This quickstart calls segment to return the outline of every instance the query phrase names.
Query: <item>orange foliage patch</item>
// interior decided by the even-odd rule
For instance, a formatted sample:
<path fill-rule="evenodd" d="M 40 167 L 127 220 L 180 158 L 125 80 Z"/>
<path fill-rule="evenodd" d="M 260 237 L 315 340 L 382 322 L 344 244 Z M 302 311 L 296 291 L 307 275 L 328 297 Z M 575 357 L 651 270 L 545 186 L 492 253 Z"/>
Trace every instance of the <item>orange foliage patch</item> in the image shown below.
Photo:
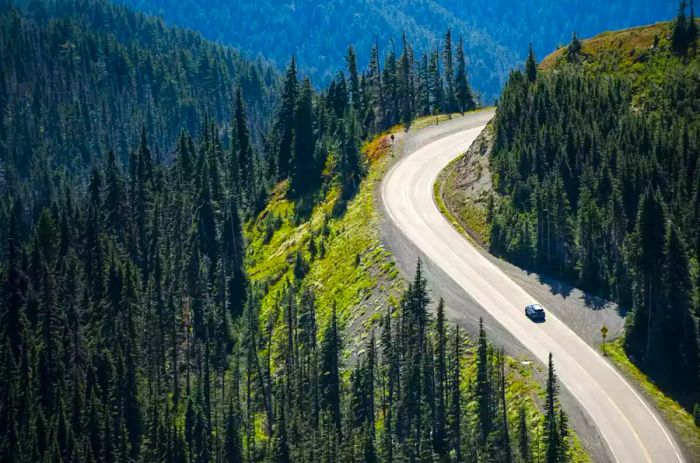
<path fill-rule="evenodd" d="M 387 134 L 388 135 L 382 135 L 375 138 L 371 141 L 364 144 L 362 151 L 369 162 L 372 163 L 386 155 L 390 151 L 392 146 L 391 135 Z"/>

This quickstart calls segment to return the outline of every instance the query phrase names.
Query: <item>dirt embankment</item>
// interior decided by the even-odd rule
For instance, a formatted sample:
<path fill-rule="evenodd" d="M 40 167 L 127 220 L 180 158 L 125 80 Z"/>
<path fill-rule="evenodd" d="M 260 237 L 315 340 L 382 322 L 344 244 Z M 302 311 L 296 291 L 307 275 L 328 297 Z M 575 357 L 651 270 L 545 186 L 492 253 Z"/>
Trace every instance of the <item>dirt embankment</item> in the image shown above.
<path fill-rule="evenodd" d="M 493 144 L 493 134 L 492 125 L 490 122 L 466 153 L 455 160 L 442 172 L 436 184 L 438 198 L 442 200 L 442 206 L 473 240 L 483 247 L 488 248 L 489 242 L 490 227 L 488 221 L 488 211 L 493 189 L 493 185 L 489 163 L 489 159 Z"/>

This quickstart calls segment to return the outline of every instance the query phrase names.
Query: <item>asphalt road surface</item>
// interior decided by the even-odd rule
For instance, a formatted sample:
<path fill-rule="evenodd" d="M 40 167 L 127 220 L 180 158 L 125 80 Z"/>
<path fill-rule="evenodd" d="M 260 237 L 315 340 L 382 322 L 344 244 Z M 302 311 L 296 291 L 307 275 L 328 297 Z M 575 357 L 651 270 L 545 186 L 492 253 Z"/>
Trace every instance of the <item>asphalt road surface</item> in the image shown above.
<path fill-rule="evenodd" d="M 532 353 L 539 360 L 545 364 L 552 352 L 558 378 L 594 422 L 616 461 L 625 463 L 658 462 L 684 462 L 684 458 L 671 434 L 653 409 L 604 358 L 549 311 L 544 323 L 531 322 L 524 314 L 524 306 L 538 302 L 456 231 L 441 214 L 433 200 L 433 186 L 441 170 L 453 159 L 466 151 L 484 127 L 491 114 L 475 113 L 465 116 L 465 127 L 472 127 L 435 140 L 411 153 L 396 163 L 387 175 L 382 185 L 382 199 L 385 210 L 398 229 L 423 253 Z"/>

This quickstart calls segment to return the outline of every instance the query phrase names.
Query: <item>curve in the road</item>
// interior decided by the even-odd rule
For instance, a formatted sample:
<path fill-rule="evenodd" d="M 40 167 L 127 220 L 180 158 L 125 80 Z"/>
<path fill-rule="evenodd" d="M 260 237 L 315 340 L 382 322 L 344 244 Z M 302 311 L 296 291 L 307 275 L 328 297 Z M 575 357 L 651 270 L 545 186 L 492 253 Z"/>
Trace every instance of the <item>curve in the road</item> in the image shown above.
<path fill-rule="evenodd" d="M 456 157 L 467 150 L 484 127 L 480 125 L 437 140 L 404 157 L 388 173 L 382 185 L 382 200 L 388 215 L 405 236 L 470 295 L 542 362 L 546 364 L 549 353 L 553 354 L 558 378 L 590 416 L 609 447 L 616 461 L 625 463 L 658 462 L 684 463 L 684 459 L 676 443 L 664 424 L 646 402 L 609 363 L 562 322 L 549 312 L 545 323 L 534 323 L 524 316 L 524 306 L 537 301 L 513 281 L 456 231 L 442 215 L 434 202 L 433 185 L 442 169 Z"/>

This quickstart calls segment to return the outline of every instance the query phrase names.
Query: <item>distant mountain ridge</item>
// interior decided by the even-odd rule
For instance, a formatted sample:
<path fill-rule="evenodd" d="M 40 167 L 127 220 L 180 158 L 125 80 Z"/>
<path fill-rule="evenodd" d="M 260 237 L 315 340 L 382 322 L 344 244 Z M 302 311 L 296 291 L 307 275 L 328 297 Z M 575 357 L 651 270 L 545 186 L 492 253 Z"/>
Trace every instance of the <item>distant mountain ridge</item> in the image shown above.
<path fill-rule="evenodd" d="M 318 83 L 328 83 L 343 66 L 346 47 L 351 44 L 358 50 L 368 50 L 376 40 L 383 51 L 387 51 L 395 41 L 398 48 L 402 32 L 406 32 L 413 42 L 428 48 L 437 45 L 444 30 L 451 27 L 454 37 L 463 36 L 469 64 L 470 79 L 486 101 L 494 101 L 503 86 L 509 71 L 524 59 L 528 42 L 532 42 L 536 53 L 541 56 L 569 40 L 573 31 L 584 37 L 591 36 L 602 31 L 650 23 L 671 18 L 676 11 L 676 0 L 593 0 L 585 2 L 578 0 L 565 0 L 554 4 L 550 1 L 513 2 L 508 0 L 494 0 L 489 2 L 437 0 L 406 1 L 332 0 L 321 2 L 306 0 L 287 1 L 263 0 L 253 2 L 235 1 L 192 0 L 185 2 L 170 0 L 117 0 L 139 10 L 163 16 L 167 22 L 198 30 L 208 38 L 232 45 L 253 56 L 260 54 L 275 61 L 279 67 L 286 65 L 292 55 L 296 55 L 300 69 Z"/>

